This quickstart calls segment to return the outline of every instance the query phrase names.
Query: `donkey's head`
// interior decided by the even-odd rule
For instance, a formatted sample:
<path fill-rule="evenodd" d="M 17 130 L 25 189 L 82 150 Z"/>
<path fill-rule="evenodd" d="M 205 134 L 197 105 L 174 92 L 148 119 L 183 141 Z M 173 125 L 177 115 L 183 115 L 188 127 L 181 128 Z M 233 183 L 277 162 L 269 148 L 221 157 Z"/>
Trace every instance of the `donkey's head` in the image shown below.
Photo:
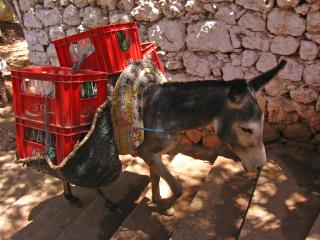
<path fill-rule="evenodd" d="M 286 61 L 282 60 L 276 67 L 246 83 L 244 80 L 235 80 L 229 83 L 232 85 L 228 89 L 228 96 L 224 107 L 218 116 L 214 119 L 214 124 L 216 132 L 219 138 L 230 146 L 233 151 L 239 156 L 245 169 L 249 171 L 255 171 L 262 167 L 266 161 L 266 157 L 265 148 L 263 142 L 263 129 L 264 115 L 259 106 L 255 97 L 255 92 L 271 80 L 285 65 Z"/>

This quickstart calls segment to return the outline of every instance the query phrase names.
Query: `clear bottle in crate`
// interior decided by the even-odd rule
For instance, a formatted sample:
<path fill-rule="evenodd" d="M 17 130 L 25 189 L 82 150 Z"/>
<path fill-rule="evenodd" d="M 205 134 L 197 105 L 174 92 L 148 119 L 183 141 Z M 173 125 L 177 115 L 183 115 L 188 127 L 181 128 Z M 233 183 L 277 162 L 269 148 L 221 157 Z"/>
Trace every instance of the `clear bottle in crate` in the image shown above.
<path fill-rule="evenodd" d="M 35 140 L 39 143 L 45 143 L 45 132 L 40 130 L 39 130 L 37 134 L 37 139 Z"/>

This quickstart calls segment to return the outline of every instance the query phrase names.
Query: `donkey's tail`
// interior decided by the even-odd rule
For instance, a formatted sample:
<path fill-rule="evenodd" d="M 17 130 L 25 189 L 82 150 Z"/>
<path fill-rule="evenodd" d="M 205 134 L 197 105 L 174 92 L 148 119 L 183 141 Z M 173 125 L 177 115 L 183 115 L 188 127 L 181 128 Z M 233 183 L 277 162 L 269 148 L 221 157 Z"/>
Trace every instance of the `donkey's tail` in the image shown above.
<path fill-rule="evenodd" d="M 167 82 L 161 71 L 152 63 L 146 60 L 140 60 L 129 65 L 122 73 L 118 79 L 114 91 L 112 109 L 112 120 L 114 136 L 117 147 L 120 154 L 130 154 L 135 155 L 138 147 L 143 141 L 144 137 L 144 131 L 138 130 L 144 128 L 143 119 L 143 110 L 142 106 L 143 98 L 143 93 L 146 87 L 150 84 Z"/>
<path fill-rule="evenodd" d="M 249 82 L 249 86 L 253 88 L 255 91 L 259 90 L 262 86 L 268 83 L 281 69 L 286 65 L 287 61 L 283 59 L 282 59 L 278 65 L 270 70 L 260 75 Z"/>

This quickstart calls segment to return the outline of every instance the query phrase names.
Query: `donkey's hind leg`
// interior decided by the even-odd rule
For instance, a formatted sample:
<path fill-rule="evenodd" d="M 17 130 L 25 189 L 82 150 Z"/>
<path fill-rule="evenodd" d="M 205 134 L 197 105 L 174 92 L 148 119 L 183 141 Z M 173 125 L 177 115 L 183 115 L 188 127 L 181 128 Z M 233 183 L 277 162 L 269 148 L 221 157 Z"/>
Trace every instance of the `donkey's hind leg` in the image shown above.
<path fill-rule="evenodd" d="M 70 183 L 64 180 L 63 180 L 64 196 L 71 204 L 74 204 L 80 207 L 81 207 L 81 204 L 79 198 L 78 198 L 72 194 Z"/>
<path fill-rule="evenodd" d="M 117 204 L 113 203 L 103 192 L 100 188 L 96 188 L 98 194 L 104 199 L 105 203 L 105 207 L 108 208 L 111 212 L 115 212 L 119 214 L 123 213 L 122 212 L 120 208 L 119 208 Z"/>

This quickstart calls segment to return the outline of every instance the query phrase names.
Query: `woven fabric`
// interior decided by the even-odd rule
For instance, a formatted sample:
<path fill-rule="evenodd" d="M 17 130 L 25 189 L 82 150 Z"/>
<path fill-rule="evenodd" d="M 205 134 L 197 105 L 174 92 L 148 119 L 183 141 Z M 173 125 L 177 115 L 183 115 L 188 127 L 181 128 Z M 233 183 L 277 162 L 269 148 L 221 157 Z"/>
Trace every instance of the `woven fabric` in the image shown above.
<path fill-rule="evenodd" d="M 136 156 L 138 148 L 144 139 L 144 131 L 137 128 L 144 128 L 143 119 L 143 111 L 142 107 L 143 95 L 143 91 L 148 84 L 160 83 L 167 82 L 161 71 L 152 63 L 148 61 L 137 61 L 126 68 L 122 73 L 116 83 L 113 97 L 112 112 L 112 121 L 115 141 L 119 154 L 129 154 Z"/>

